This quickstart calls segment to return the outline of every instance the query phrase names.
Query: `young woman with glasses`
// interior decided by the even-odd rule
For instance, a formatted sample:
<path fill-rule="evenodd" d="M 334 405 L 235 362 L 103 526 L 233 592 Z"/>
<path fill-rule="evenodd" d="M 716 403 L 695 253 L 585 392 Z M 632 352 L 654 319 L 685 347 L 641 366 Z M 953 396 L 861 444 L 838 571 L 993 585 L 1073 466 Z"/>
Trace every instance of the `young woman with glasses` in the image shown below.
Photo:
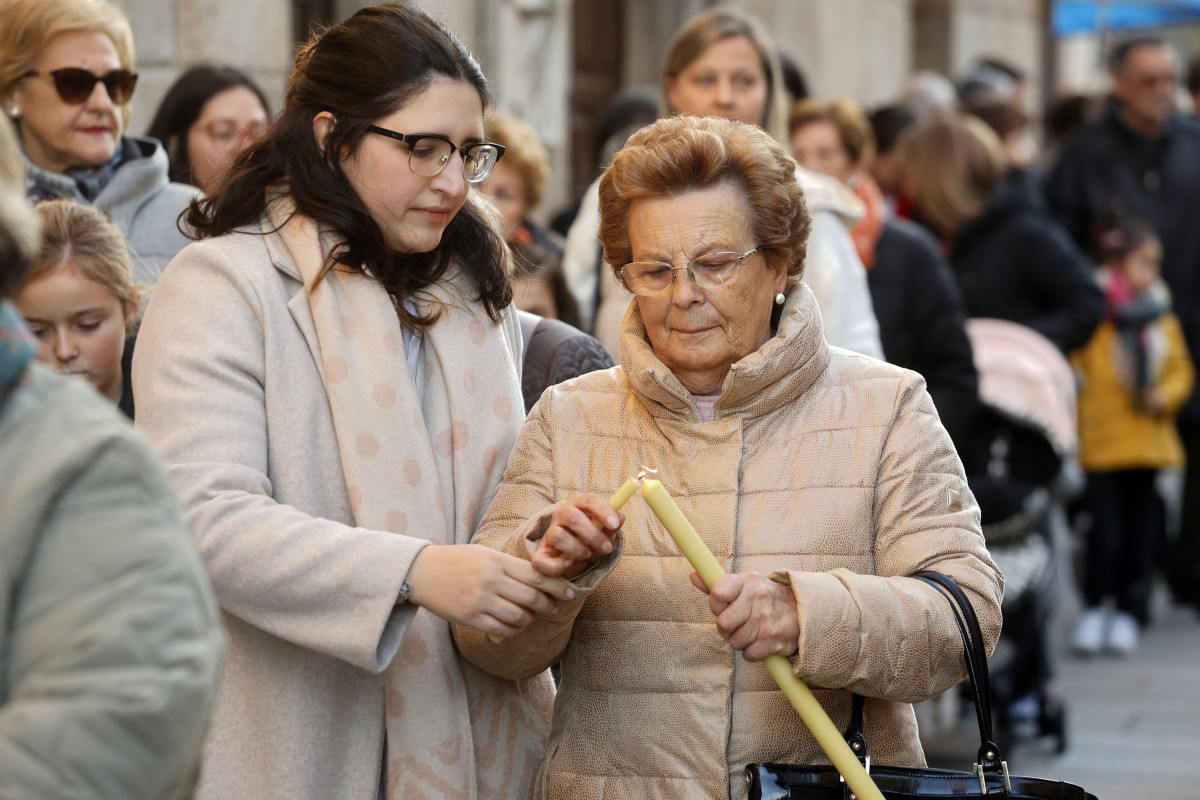
<path fill-rule="evenodd" d="M 477 63 L 455 37 L 421 11 L 390 5 L 365 9 L 313 39 L 298 54 L 279 117 L 240 159 L 215 194 L 193 204 L 187 218 L 202 239 L 182 252 L 158 286 L 144 320 L 133 372 L 140 424 L 166 456 L 226 620 L 231 646 L 200 781 L 200 798 L 468 796 L 527 799 L 548 728 L 552 692 L 547 674 L 511 681 L 488 676 L 459 660 L 448 633 L 451 621 L 509 638 L 571 596 L 565 580 L 539 576 L 527 561 L 468 544 L 499 481 L 522 421 L 519 324 L 511 313 L 502 234 L 473 196 L 503 151 L 482 139 L 489 90 Z"/>
<path fill-rule="evenodd" d="M 132 33 L 125 17 L 108 0 L 8 0 L 4 5 L 0 37 L 0 108 L 18 126 L 27 174 L 27 198 L 34 203 L 59 197 L 96 206 L 115 222 L 127 238 L 137 283 L 153 284 L 171 258 L 189 242 L 177 227 L 178 217 L 196 193 L 194 189 L 169 182 L 167 155 L 157 141 L 124 135 L 136 82 Z"/>
<path fill-rule="evenodd" d="M 269 117 L 269 107 L 266 97 L 249 76 L 234 67 L 203 64 L 188 69 L 172 85 L 161 102 L 147 133 L 165 146 L 170 158 L 170 175 L 172 180 L 191 184 L 210 194 L 240 153 L 265 130 Z"/>

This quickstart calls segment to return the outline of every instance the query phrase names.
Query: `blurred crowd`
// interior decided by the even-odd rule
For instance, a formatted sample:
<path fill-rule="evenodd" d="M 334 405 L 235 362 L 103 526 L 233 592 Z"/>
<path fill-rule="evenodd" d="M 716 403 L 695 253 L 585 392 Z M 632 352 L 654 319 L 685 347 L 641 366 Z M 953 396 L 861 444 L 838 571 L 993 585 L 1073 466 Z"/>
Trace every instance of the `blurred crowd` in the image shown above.
<path fill-rule="evenodd" d="M 1200 93 L 1200 58 L 1186 68 L 1172 44 L 1150 35 L 1121 40 L 1108 55 L 1110 90 L 1102 96 L 1067 94 L 1032 109 L 1025 72 L 1002 58 L 981 58 L 965 75 L 914 74 L 894 102 L 865 110 L 851 98 L 821 97 L 751 17 L 720 7 L 688 21 L 668 47 L 660 86 L 622 89 L 595 122 L 592 183 L 564 209 L 542 209 L 552 161 L 533 126 L 501 109 L 484 114 L 482 135 L 450 146 L 437 171 L 460 152 L 473 199 L 459 213 L 501 232 L 508 283 L 480 294 L 515 304 L 525 413 L 549 386 L 623 362 L 621 329 L 633 296 L 602 248 L 601 175 L 630 135 L 663 116 L 717 116 L 760 127 L 791 153 L 811 224 L 804 272 L 830 344 L 920 373 L 981 506 L 983 534 L 998 555 L 1050 539 L 1051 510 L 1067 510 L 1080 554 L 1076 564 L 1084 607 L 1069 646 L 1082 656 L 1130 655 L 1153 618 L 1150 597 L 1161 576 L 1176 602 L 1200 609 L 1200 401 L 1191 354 L 1200 352 Z M 0 797 L 78 796 L 55 785 L 90 785 L 98 797 L 183 797 L 193 789 L 228 635 L 225 691 L 257 691 L 254 658 L 304 671 L 270 649 L 275 634 L 341 658 L 341 652 L 289 629 L 302 595 L 281 593 L 278 608 L 243 585 L 257 551 L 237 548 L 230 530 L 258 524 L 254 503 L 219 512 L 210 502 L 226 494 L 262 492 L 273 462 L 254 475 L 199 477 L 216 455 L 179 460 L 188 396 L 204 397 L 205 365 L 171 374 L 185 345 L 205 354 L 228 384 L 259 384 L 268 398 L 251 425 L 302 427 L 313 410 L 271 395 L 264 374 L 226 349 L 236 336 L 271 336 L 235 326 L 221 303 L 268 307 L 264 289 L 230 270 L 227 292 L 205 294 L 203 274 L 224 270 L 211 243 L 270 214 L 246 187 L 321 184 L 320 168 L 387 192 L 360 161 L 342 171 L 333 137 L 305 176 L 282 166 L 301 145 L 286 138 L 316 82 L 303 50 L 284 99 L 270 98 L 233 65 L 196 65 L 177 78 L 142 136 L 126 129 L 138 77 L 129 23 L 104 0 L 0 0 L 0 178 L 0 471 Z M 399 260 L 391 295 L 405 335 L 382 345 L 418 378 L 414 352 L 437 326 L 405 294 L 435 284 L 424 263 Z M 420 128 L 396 132 L 377 114 L 372 132 L 404 142 L 416 176 Z M 270 459 L 320 458 L 319 436 L 298 435 Z M 214 732 L 273 734 L 260 720 L 230 712 Z M 1008 700 L 1048 702 L 1046 669 Z M 295 558 L 279 585 L 317 568 L 279 544 L 271 558 Z M 295 207 L 339 219 L 335 192 Z M 310 692 L 352 679 L 333 671 L 305 676 Z M 178 279 L 154 313 L 156 284 L 174 270 Z M 216 319 L 227 333 L 183 328 L 201 315 Z M 337 126 L 340 112 L 331 107 L 304 124 Z M 1033 648 L 1047 649 L 1046 629 L 1031 619 Z M 236 251 L 236 258 L 269 258 L 262 244 Z M 167 266 L 186 248 L 208 261 Z M 203 424 L 218 429 L 232 406 L 220 406 Z M 358 662 L 379 670 L 384 645 Z M 362 500 L 331 500 L 333 518 Z M 328 352 L 322 375 L 347 368 Z M 148 443 L 99 398 L 150 434 Z M 463 253 L 488 249 L 462 232 Z M 417 487 L 421 470 L 403 466 L 404 481 Z M 320 481 L 283 472 L 306 491 Z M 367 326 L 343 315 L 346 337 Z M 296 716 L 294 729 L 333 723 Z M 392 389 L 368 389 L 383 409 Z M 493 446 L 485 472 L 505 465 Z M 200 535 L 225 513 L 221 535 Z M 276 687 L 275 703 L 303 701 Z M 74 377 L 62 382 L 31 360 Z M 289 381 L 287 361 L 270 380 Z M 211 781 L 233 786 L 236 770 Z M 296 281 L 310 282 L 297 256 Z M 341 636 L 333 620 L 320 636 Z"/>

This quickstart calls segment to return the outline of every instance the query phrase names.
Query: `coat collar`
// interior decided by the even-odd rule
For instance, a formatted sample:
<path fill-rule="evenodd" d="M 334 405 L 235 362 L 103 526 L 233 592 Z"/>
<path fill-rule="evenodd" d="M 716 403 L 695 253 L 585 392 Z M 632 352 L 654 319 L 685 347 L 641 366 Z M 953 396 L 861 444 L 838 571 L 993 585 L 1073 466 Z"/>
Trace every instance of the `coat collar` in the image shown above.
<path fill-rule="evenodd" d="M 259 229 L 273 266 L 280 272 L 298 284 L 298 289 L 288 302 L 288 310 L 302 334 L 317 364 L 322 364 L 321 351 L 307 290 L 295 259 L 279 231 L 286 224 L 301 224 L 301 220 L 295 219 L 297 213 L 290 198 L 280 193 L 268 198 L 266 209 L 259 222 Z"/>
<path fill-rule="evenodd" d="M 824 371 L 829 361 L 829 347 L 825 339 L 820 314 L 814 296 L 804 283 L 791 291 L 784 305 L 776 334 L 760 348 L 731 366 L 714 409 L 714 420 L 734 416 L 755 417 L 771 413 L 802 395 Z M 655 354 L 649 343 L 638 306 L 635 300 L 630 304 L 621 328 L 620 363 L 635 392 L 653 416 L 683 416 L 694 422 L 700 420 L 699 413 L 686 388 Z"/>

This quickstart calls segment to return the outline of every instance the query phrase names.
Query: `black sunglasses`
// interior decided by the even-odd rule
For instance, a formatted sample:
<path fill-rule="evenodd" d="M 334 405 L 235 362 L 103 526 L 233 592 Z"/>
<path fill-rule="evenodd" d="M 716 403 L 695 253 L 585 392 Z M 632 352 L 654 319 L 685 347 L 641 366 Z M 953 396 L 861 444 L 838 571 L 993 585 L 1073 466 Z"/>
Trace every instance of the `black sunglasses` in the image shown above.
<path fill-rule="evenodd" d="M 98 76 L 87 70 L 80 68 L 62 68 L 45 73 L 34 71 L 25 72 L 22 77 L 45 75 L 52 77 L 57 93 L 64 102 L 70 104 L 81 104 L 87 101 L 94 90 L 96 83 L 103 83 L 110 98 L 115 105 L 123 105 L 131 98 L 139 76 L 131 71 L 123 69 L 113 70 L 102 76 Z"/>

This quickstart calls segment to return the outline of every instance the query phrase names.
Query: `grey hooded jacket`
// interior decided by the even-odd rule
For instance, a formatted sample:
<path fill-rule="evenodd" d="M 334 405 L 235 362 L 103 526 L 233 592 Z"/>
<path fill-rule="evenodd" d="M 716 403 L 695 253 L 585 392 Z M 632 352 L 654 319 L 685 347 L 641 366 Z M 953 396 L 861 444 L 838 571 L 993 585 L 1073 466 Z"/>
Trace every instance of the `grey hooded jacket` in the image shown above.
<path fill-rule="evenodd" d="M 182 184 L 170 183 L 168 176 L 169 159 L 163 146 L 152 138 L 124 137 L 136 145 L 141 157 L 123 161 L 112 178 L 96 198 L 94 205 L 111 218 L 128 239 L 136 283 L 149 286 L 154 284 L 169 262 L 190 240 L 178 228 L 178 218 L 191 200 L 201 194 L 198 188 Z"/>
<path fill-rule="evenodd" d="M 34 362 L 8 390 L 0 390 L 0 799 L 177 800 L 191 796 L 219 673 L 224 638 L 211 591 L 166 472 L 146 440 L 82 379 L 59 375 Z"/>

